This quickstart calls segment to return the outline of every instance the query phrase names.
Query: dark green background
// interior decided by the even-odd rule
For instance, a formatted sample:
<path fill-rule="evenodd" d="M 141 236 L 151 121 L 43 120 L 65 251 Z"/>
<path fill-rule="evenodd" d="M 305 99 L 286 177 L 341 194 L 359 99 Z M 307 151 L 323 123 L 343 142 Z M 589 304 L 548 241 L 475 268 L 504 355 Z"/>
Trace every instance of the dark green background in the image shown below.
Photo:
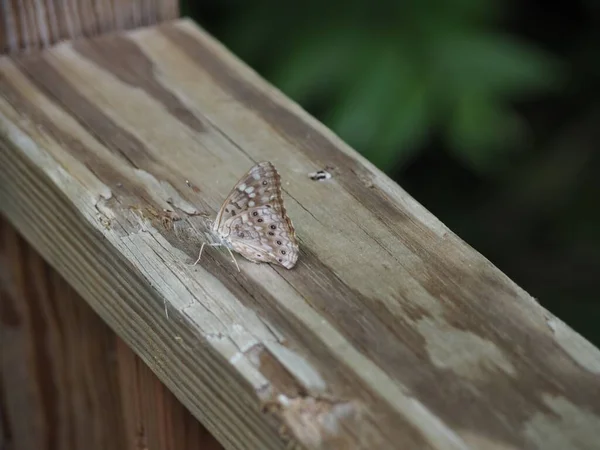
<path fill-rule="evenodd" d="M 382 169 L 452 229 L 548 308 L 593 342 L 600 346 L 600 234 L 600 3 L 594 0 L 569 2 L 478 0 L 344 0 L 285 2 L 279 0 L 182 2 L 182 12 L 194 19 L 262 75 L 307 109 Z"/>

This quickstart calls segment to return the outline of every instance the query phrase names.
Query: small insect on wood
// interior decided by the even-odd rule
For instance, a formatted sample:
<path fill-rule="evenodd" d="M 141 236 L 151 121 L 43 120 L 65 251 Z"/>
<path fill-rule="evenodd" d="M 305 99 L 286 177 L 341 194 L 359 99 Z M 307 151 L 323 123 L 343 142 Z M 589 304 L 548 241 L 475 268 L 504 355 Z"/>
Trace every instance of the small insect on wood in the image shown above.
<path fill-rule="evenodd" d="M 249 260 L 257 263 L 264 262 L 277 264 L 289 269 L 293 268 L 297 262 L 299 250 L 294 227 L 286 212 L 283 202 L 280 176 L 271 162 L 260 162 L 250 169 L 236 184 L 222 205 L 212 226 L 212 231 L 220 241 L 209 246 L 225 246 L 230 253 L 239 271 L 239 267 L 230 250 L 234 250 Z M 203 243 L 196 264 L 200 260 L 205 243 Z"/>
<path fill-rule="evenodd" d="M 325 170 L 318 170 L 320 171 L 309 173 L 308 175 L 311 180 L 316 181 L 323 181 L 332 178 L 332 174 L 329 172 Z"/>

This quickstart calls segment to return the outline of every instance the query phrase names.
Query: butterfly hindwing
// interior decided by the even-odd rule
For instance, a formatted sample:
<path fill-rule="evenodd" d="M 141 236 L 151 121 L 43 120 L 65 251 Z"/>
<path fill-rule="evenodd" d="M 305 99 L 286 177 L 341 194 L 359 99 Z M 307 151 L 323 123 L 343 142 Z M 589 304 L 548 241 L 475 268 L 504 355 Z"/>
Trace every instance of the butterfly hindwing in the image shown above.
<path fill-rule="evenodd" d="M 228 220 L 225 225 L 229 230 L 228 241 L 233 249 L 247 258 L 255 262 L 265 262 L 279 264 L 287 268 L 292 268 L 296 263 L 298 256 L 298 247 L 293 226 L 288 218 L 282 216 L 269 205 L 256 207 L 244 212 L 236 217 Z"/>

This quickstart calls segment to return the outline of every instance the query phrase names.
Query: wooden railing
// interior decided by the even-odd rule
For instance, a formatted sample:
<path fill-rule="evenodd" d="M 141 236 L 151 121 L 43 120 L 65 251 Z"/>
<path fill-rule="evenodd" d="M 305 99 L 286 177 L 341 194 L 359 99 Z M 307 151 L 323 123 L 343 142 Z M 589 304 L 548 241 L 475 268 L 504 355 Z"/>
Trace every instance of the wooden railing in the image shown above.
<path fill-rule="evenodd" d="M 21 335 L 3 360 L 2 372 L 5 439 L 29 438 L 35 426 L 47 448 L 81 448 L 86 436 L 101 448 L 199 448 L 202 431 L 152 378 L 128 351 L 130 347 L 163 383 L 224 447 L 235 449 L 305 448 L 424 449 L 531 449 L 597 448 L 600 419 L 600 352 L 543 307 L 417 203 L 408 194 L 290 100 L 268 84 L 189 20 L 174 20 L 148 27 L 60 43 L 39 52 L 17 53 L 0 59 L 0 198 L 3 216 L 68 283 L 68 287 L 5 225 L 4 263 L 9 269 L 4 279 L 2 336 Z M 292 270 L 237 258 L 240 273 L 225 250 L 208 247 L 198 265 L 193 265 L 202 242 L 213 240 L 208 225 L 236 180 L 256 161 L 271 160 L 282 175 L 285 205 L 297 229 L 301 256 Z M 26 404 L 42 425 L 32 424 L 10 408 L 33 390 L 43 400 Z M 307 174 L 329 166 L 333 178 L 315 182 Z M 83 304 L 84 300 L 120 338 L 112 337 Z M 23 375 L 35 380 L 29 388 L 17 385 Z M 79 294 L 53 294 L 56 285 Z M 98 414 L 93 422 L 85 418 L 85 407 Z M 50 420 L 57 417 L 69 422 L 61 428 Z M 191 428 L 199 440 L 186 440 Z M 36 263 L 22 263 L 24 253 Z M 10 366 L 13 357 L 20 366 L 18 371 Z"/>

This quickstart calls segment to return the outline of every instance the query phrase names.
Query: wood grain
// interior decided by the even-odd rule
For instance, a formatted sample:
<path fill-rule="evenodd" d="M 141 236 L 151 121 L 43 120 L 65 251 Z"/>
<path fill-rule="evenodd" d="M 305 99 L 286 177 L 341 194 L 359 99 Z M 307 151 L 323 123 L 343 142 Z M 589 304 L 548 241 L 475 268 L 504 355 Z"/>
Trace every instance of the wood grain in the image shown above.
<path fill-rule="evenodd" d="M 598 448 L 597 431 L 600 427 L 600 352 L 545 309 L 381 173 L 300 108 L 270 86 L 189 21 L 182 20 L 151 28 L 58 46 L 41 54 L 3 59 L 0 64 L 0 175 L 2 212 L 227 448 L 270 449 L 290 445 L 308 448 L 531 449 Z M 192 266 L 201 243 L 210 239 L 207 224 L 239 176 L 258 160 L 271 160 L 282 174 L 286 206 L 300 237 L 301 255 L 293 271 L 239 260 L 240 274 L 224 250 L 209 249 L 198 266 Z M 334 166 L 332 180 L 313 182 L 307 173 Z"/>
<path fill-rule="evenodd" d="M 1 0 L 0 5 L 0 54 L 25 52 L 45 48 L 64 40 L 96 36 L 110 32 L 132 29 L 156 24 L 162 21 L 174 19 L 179 16 L 179 2 L 175 0 L 12 0 Z"/>
<path fill-rule="evenodd" d="M 2 276 L 0 286 L 0 341 L 2 345 L 0 364 L 0 412 L 4 437 L 0 448 L 16 450 L 107 450 L 146 449 L 150 450 L 197 449 L 216 450 L 222 448 L 216 441 L 164 386 L 130 349 L 110 329 L 54 270 L 37 255 L 12 227 L 2 220 L 0 224 L 0 264 Z"/>

